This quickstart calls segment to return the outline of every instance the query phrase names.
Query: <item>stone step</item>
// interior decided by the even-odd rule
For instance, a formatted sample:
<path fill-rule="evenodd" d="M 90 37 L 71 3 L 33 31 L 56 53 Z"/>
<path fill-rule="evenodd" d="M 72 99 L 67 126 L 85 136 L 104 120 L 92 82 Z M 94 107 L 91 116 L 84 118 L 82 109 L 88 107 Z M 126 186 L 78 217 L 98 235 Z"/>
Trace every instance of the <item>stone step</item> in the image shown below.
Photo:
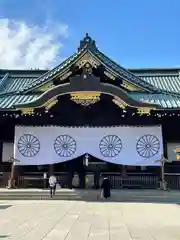
<path fill-rule="evenodd" d="M 48 196 L 50 195 L 44 196 L 36 195 L 30 196 L 24 195 L 18 196 L 20 195 L 14 195 L 12 196 L 0 196 L 0 200 L 82 200 L 82 198 L 78 196 L 71 197 L 63 195 L 59 196 L 54 196 L 52 199 Z"/>
<path fill-rule="evenodd" d="M 123 201 L 121 202 L 127 201 L 154 202 L 165 202 L 169 201 L 178 202 L 180 201 L 180 192 L 178 191 L 173 191 L 167 192 L 155 190 L 143 191 L 139 190 L 128 190 L 130 191 L 124 190 L 118 190 L 120 191 L 113 190 L 112 192 L 111 201 Z M 0 200 L 51 200 L 49 196 L 49 191 L 47 190 L 41 190 L 37 189 L 35 190 L 27 189 L 23 190 L 19 189 L 14 190 L 0 189 Z M 76 190 L 60 189 L 62 190 L 57 190 L 56 195 L 52 197 L 54 198 L 52 200 L 71 200 L 91 201 L 95 201 L 100 200 L 100 190 Z"/>
<path fill-rule="evenodd" d="M 50 199 L 49 194 L 49 190 L 20 190 L 16 189 L 18 190 L 0 190 L 0 200 L 45 200 Z M 97 199 L 100 195 L 100 191 L 78 191 L 77 189 L 77 191 L 65 189 L 66 190 L 61 189 L 63 190 L 57 190 L 55 197 L 54 195 L 53 198 L 55 200 L 84 200 L 97 200 Z"/>
<path fill-rule="evenodd" d="M 3 195 L 15 195 L 13 194 L 22 195 L 29 195 L 27 196 L 36 195 L 49 195 L 49 192 L 0 192 L 0 196 Z M 56 195 L 65 195 L 72 196 L 80 194 L 81 193 L 72 193 L 60 192 L 58 193 L 57 191 Z"/>

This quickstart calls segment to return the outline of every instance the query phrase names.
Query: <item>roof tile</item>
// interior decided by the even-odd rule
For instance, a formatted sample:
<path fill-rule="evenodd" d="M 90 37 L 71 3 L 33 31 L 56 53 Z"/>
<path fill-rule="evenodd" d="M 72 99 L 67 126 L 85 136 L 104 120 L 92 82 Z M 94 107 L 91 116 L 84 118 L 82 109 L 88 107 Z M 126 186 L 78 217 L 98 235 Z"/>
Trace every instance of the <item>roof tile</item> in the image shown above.
<path fill-rule="evenodd" d="M 26 103 L 36 100 L 39 95 L 8 95 L 10 96 L 5 95 L 1 97 L 0 98 L 0 108 L 12 108 L 13 106 L 13 105 L 21 103 Z"/>
<path fill-rule="evenodd" d="M 159 75 L 153 76 L 155 75 L 150 76 L 150 75 L 148 76 L 138 76 L 140 77 L 145 81 L 150 84 L 154 86 L 163 91 L 173 92 L 176 93 L 180 93 L 180 80 L 179 75 L 167 75 L 161 76 L 163 75 Z"/>
<path fill-rule="evenodd" d="M 174 96 L 173 95 L 157 94 L 139 93 L 130 93 L 130 96 L 134 99 L 139 101 L 157 104 L 161 105 L 164 108 L 180 108 L 180 97 Z"/>

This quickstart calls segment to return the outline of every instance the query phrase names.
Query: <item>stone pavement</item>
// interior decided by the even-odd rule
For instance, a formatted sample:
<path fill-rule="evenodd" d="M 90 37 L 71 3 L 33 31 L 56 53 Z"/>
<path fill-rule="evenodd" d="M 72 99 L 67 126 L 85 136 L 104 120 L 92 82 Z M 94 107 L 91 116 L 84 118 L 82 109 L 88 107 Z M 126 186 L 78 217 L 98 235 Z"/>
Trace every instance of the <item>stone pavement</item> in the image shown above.
<path fill-rule="evenodd" d="M 0 239 L 27 240 L 87 240 L 153 240 L 180 240 L 180 206 L 176 204 L 134 203 L 117 203 L 108 202 L 58 201 L 8 201 L 4 202 L 0 202 Z M 7 205 L 13 205 L 7 208 L 6 207 Z"/>

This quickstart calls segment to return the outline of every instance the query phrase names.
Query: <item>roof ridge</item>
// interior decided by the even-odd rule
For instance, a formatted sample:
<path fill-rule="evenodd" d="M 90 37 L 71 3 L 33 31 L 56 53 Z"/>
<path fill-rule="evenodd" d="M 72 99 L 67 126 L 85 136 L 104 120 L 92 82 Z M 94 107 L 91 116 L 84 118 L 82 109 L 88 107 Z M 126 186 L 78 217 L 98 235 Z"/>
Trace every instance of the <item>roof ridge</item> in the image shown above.
<path fill-rule="evenodd" d="M 95 51 L 102 55 L 102 57 L 103 57 L 109 60 L 117 67 L 121 70 L 125 71 L 126 73 L 130 74 L 134 77 L 139 78 L 137 79 L 141 82 L 140 83 L 142 82 L 145 83 L 145 86 L 150 86 L 150 88 L 154 91 L 165 94 L 172 94 L 178 96 L 180 96 L 180 93 L 173 92 L 160 89 L 149 83 L 148 83 L 144 80 L 138 76 L 131 72 L 127 69 L 123 67 L 110 58 L 108 57 L 103 53 L 99 50 L 98 49 Z M 139 84 L 139 82 L 136 83 L 132 82 L 137 85 Z"/>
<path fill-rule="evenodd" d="M 34 80 L 30 87 L 27 87 L 20 91 L 23 92 L 27 91 L 31 89 L 39 84 L 41 84 L 44 79 L 47 79 L 52 76 L 63 66 L 66 66 L 64 65 L 69 63 L 68 62 L 72 61 L 75 57 L 79 56 L 84 50 L 85 48 L 86 50 L 86 45 L 84 48 L 77 52 L 76 52 L 61 63 L 54 68 L 53 68 L 44 74 L 39 76 L 39 77 Z M 41 79 L 41 81 L 37 82 L 37 81 Z"/>
<path fill-rule="evenodd" d="M 123 67 L 119 64 L 117 63 L 113 60 L 107 56 L 99 50 L 97 49 L 96 51 L 105 58 L 107 59 L 113 64 L 121 70 L 122 70 L 127 73 L 136 78 L 137 80 L 138 78 L 138 82 L 136 83 L 132 82 L 136 85 L 137 85 L 142 82 L 146 85 L 144 88 L 146 88 L 146 86 L 149 88 L 150 88 L 150 90 L 156 91 L 160 90 L 154 86 L 153 85 L 148 83 L 136 75 L 131 72 L 127 69 Z"/>
<path fill-rule="evenodd" d="M 55 75 L 61 71 L 62 71 L 62 75 L 64 70 L 66 70 L 66 66 L 68 66 L 78 59 L 79 59 L 79 57 L 82 53 L 86 53 L 86 51 L 88 51 L 94 55 L 99 60 L 110 68 L 120 76 L 124 79 L 146 90 L 151 92 L 155 92 L 168 93 L 169 91 L 161 89 L 154 85 L 150 83 L 149 83 L 139 76 L 132 72 L 130 70 L 123 67 L 119 64 L 107 56 L 96 47 L 95 43 L 91 44 L 86 42 L 85 40 L 89 40 L 87 41 L 93 40 L 87 35 L 81 44 L 82 48 L 81 48 L 58 65 L 56 67 L 33 79 L 30 84 L 23 87 L 18 90 L 14 92 L 18 93 L 22 93 L 27 92 L 33 89 L 38 86 L 40 86 L 46 82 L 49 82 Z M 175 93 L 176 95 L 180 95 L 180 92 L 179 94 Z"/>

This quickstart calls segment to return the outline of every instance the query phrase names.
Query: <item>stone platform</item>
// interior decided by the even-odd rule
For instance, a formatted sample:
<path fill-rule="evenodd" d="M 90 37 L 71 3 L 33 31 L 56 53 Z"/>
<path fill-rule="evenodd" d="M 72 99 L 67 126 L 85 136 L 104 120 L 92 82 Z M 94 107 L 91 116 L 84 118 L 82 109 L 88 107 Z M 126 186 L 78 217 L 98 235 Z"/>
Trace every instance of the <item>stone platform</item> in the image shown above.
<path fill-rule="evenodd" d="M 96 202 L 74 201 L 0 201 L 0 239 L 15 240 L 88 240 L 172 240 L 180 240 L 180 206 L 177 204 L 147 203 L 145 198 L 141 195 L 141 203 L 129 202 Z M 132 193 L 126 192 L 128 198 Z"/>
<path fill-rule="evenodd" d="M 12 190 L 4 189 L 0 189 L 0 200 L 58 200 L 84 201 L 91 202 L 98 201 L 102 201 L 100 198 L 100 190 L 90 190 L 92 189 L 79 190 L 59 189 L 56 191 L 56 195 L 51 199 L 50 199 L 49 194 L 49 189 L 44 190 L 40 189 L 16 189 Z M 175 191 L 173 190 L 168 192 L 160 190 L 125 190 L 112 190 L 112 193 L 110 201 L 115 202 L 139 202 L 162 203 L 180 203 L 180 191 Z"/>

